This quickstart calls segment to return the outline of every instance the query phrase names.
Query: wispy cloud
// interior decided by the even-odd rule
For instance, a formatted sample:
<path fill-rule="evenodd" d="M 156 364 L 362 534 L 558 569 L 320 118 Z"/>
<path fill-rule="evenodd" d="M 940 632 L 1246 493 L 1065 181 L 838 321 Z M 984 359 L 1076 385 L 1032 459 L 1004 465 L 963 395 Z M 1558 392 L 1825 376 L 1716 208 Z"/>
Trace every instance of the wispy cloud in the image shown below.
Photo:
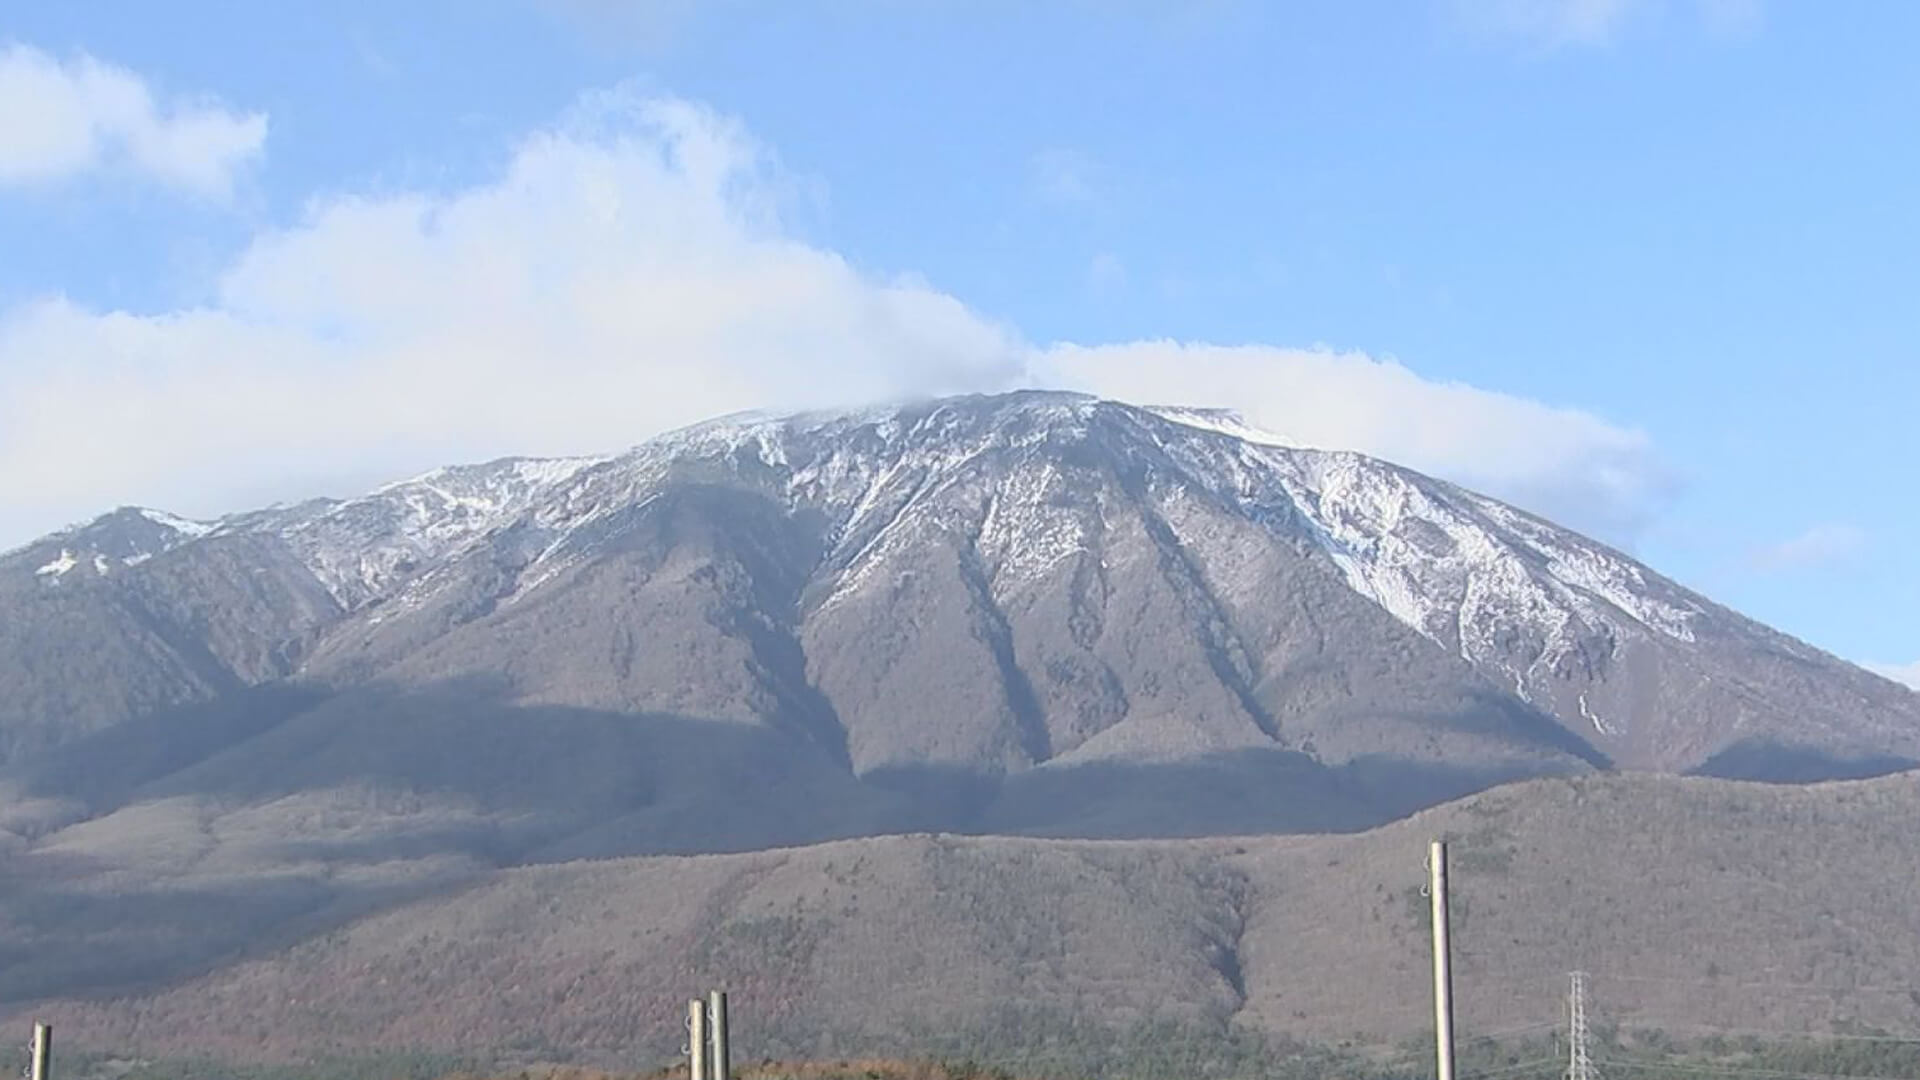
<path fill-rule="evenodd" d="M 1035 153 L 1030 162 L 1031 185 L 1035 194 L 1044 201 L 1067 206 L 1091 206 L 1101 202 L 1102 195 L 1097 180 L 1098 167 L 1090 156 L 1077 150 L 1054 148 Z"/>
<path fill-rule="evenodd" d="M 1111 296 L 1124 288 L 1128 275 L 1123 261 L 1115 254 L 1103 251 L 1095 254 L 1089 262 L 1087 273 L 1087 287 L 1089 292 L 1097 296 Z"/>
<path fill-rule="evenodd" d="M 124 501 L 157 504 L 199 514 L 237 509 L 269 490 L 286 499 L 311 493 L 318 477 L 399 473 L 507 453 L 565 453 L 618 449 L 670 427 L 745 407 L 806 408 L 939 393 L 1060 384 L 1135 402 L 1230 406 L 1307 444 L 1363 450 L 1450 477 L 1616 539 L 1628 538 L 1665 495 L 1664 476 L 1646 436 L 1585 413 L 1464 385 L 1432 381 L 1393 361 L 1325 350 L 1155 342 L 1038 345 L 926 283 L 869 274 L 786 229 L 780 210 L 793 183 L 740 125 L 696 104 L 619 92 L 593 96 L 560 123 L 525 137 L 500 174 L 465 190 L 316 197 L 302 222 L 263 233 L 224 271 L 213 303 L 153 315 L 91 309 L 57 297 L 0 314 L 0 545 Z"/>
<path fill-rule="evenodd" d="M 121 168 L 159 183 L 217 199 L 229 196 L 237 171 L 261 153 L 269 125 L 265 113 L 235 111 L 213 100 L 179 98 L 161 102 L 138 74 L 84 55 L 62 60 L 18 42 L 0 49 L 0 184 L 46 184 L 105 168 Z"/>
<path fill-rule="evenodd" d="M 1709 31 L 1725 35 L 1737 35 L 1751 32 L 1762 23 L 1764 15 L 1763 0 L 1695 0 L 1700 19 Z"/>
<path fill-rule="evenodd" d="M 665 48 L 692 23 L 699 13 L 697 0 L 543 0 L 543 6 L 570 23 L 595 42 L 652 50 Z"/>
<path fill-rule="evenodd" d="M 1635 22 L 1660 20 L 1678 14 L 1694 19 L 1713 34 L 1729 34 L 1749 31 L 1761 19 L 1761 0 L 1442 0 L 1451 19 L 1471 33 L 1492 40 L 1503 40 L 1547 50 L 1576 46 L 1602 46 L 1611 43 Z"/>
<path fill-rule="evenodd" d="M 1815 525 L 1796 535 L 1779 542 L 1758 547 L 1749 553 L 1748 563 L 1757 570 L 1775 572 L 1829 564 L 1855 555 L 1867 545 L 1868 537 L 1864 530 L 1846 523 L 1825 523 Z"/>

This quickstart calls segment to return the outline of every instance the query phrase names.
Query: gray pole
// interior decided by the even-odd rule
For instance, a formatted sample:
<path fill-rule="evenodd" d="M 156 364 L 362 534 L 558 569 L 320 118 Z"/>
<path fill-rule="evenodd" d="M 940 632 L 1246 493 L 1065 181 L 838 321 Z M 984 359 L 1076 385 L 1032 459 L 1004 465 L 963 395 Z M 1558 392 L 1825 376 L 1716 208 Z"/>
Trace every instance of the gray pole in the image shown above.
<path fill-rule="evenodd" d="M 51 1080 L 51 1058 L 52 1040 L 51 1027 L 44 1023 L 35 1023 L 33 1029 L 31 1052 L 31 1080 Z"/>
<path fill-rule="evenodd" d="M 1454 1080 L 1454 1047 L 1447 881 L 1446 847 L 1444 841 L 1432 841 L 1429 862 L 1433 933 L 1434 995 L 1436 1028 L 1437 1080 Z"/>
<path fill-rule="evenodd" d="M 710 1080 L 708 1073 L 709 1056 L 708 1051 L 709 1036 L 705 1001 L 698 999 L 689 1000 L 687 1020 L 690 1073 L 690 1080 Z"/>
<path fill-rule="evenodd" d="M 708 1020 L 711 1034 L 711 1053 L 708 1063 L 708 1075 L 706 1080 L 731 1080 L 727 996 L 724 991 L 710 991 Z"/>

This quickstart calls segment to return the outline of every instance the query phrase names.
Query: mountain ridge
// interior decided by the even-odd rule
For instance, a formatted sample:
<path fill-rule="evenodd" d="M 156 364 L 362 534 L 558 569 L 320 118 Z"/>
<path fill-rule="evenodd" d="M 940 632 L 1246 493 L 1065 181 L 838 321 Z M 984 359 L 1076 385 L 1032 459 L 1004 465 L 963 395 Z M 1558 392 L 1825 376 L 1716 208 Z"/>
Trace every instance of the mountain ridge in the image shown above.
<path fill-rule="evenodd" d="M 988 618 L 977 631 L 994 646 L 991 666 L 1013 685 L 1024 676 L 990 610 L 1056 569 L 1068 569 L 1067 635 L 1092 633 L 1085 597 L 1107 568 L 1089 563 L 1109 510 L 1144 513 L 1132 539 L 1162 566 L 1178 616 L 1199 628 L 1204 661 L 1255 728 L 1275 728 L 1252 682 L 1264 675 L 1244 614 L 1224 611 L 1277 570 L 1249 546 L 1291 547 L 1310 575 L 1334 568 L 1350 591 L 1529 708 L 1543 713 L 1612 762 L 1671 771 L 1699 768 L 1734 743 L 1814 732 L 1812 747 L 1855 756 L 1918 754 L 1910 692 L 1720 607 L 1607 547 L 1481 495 L 1357 454 L 1245 441 L 1255 433 L 1217 411 L 1133 408 L 1080 395 L 1035 392 L 842 413 L 738 414 L 671 432 L 618 455 L 564 459 L 505 458 L 480 465 L 444 467 L 349 500 L 318 500 L 197 523 L 150 511 L 122 510 L 0 557 L 0 575 L 47 590 L 144 570 L 153 558 L 249 542 L 300 564 L 311 581 L 287 567 L 288 590 L 321 586 L 338 612 L 309 611 L 291 627 L 275 677 L 357 678 L 391 665 L 409 644 L 517 604 L 602 551 L 664 495 L 684 500 L 705 483 L 711 500 L 754 498 L 791 533 L 779 576 L 802 578 L 778 604 L 799 605 L 801 621 L 831 615 L 873 575 L 894 569 L 889 544 L 945 543 L 957 527 L 959 565 L 940 567 Z M 1832 698 L 1786 733 L 1766 705 L 1783 683 Z M 1014 688 L 1004 709 L 1035 751 L 1043 742 L 1031 719 L 1049 688 Z M 1743 650 L 1771 667 L 1714 687 L 1715 650 Z M 1677 708 L 1720 718 L 1687 722 L 1720 730 L 1644 730 Z M 1243 737 L 1217 725 L 1191 737 L 1226 746 Z M 1109 680 L 1083 656 L 1050 659 L 1079 664 L 1096 684 Z M 426 628 L 410 613 L 437 607 L 442 625 Z M 1646 700 L 1646 683 L 1674 683 L 1663 700 Z M 241 683 L 259 682 L 257 665 L 232 674 Z M 411 637 L 380 628 L 409 621 Z"/>

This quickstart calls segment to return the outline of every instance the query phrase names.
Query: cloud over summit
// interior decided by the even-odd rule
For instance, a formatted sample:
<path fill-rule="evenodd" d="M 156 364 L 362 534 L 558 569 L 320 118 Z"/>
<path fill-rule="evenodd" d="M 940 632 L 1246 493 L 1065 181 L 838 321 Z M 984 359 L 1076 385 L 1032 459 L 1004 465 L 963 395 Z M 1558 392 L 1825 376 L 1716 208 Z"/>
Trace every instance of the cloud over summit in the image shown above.
<path fill-rule="evenodd" d="M 153 315 L 91 310 L 56 297 L 0 314 L 0 531 L 1 544 L 125 501 L 208 514 L 237 509 L 267 490 L 295 499 L 329 475 L 400 475 L 436 464 L 511 453 L 552 454 L 618 449 L 671 427 L 742 408 L 800 409 L 945 393 L 1057 384 L 1134 402 L 1230 406 L 1302 443 L 1361 450 L 1464 482 L 1614 538 L 1629 537 L 1661 499 L 1665 481 L 1646 437 L 1587 414 L 1467 386 L 1433 382 L 1392 361 L 1320 350 L 1159 342 L 1039 345 L 928 283 L 874 274 L 784 228 L 779 208 L 787 182 L 775 161 L 738 123 L 693 103 L 620 91 L 592 95 L 558 123 L 524 138 L 498 175 L 460 191 L 318 196 L 298 221 L 261 233 L 223 272 L 211 303 Z"/>

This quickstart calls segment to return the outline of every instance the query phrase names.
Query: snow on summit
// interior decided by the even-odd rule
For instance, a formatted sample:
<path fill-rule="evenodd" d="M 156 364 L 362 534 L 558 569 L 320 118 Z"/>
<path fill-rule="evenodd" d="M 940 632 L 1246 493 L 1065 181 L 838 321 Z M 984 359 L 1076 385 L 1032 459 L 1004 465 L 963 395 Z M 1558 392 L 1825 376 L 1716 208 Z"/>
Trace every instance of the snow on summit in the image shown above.
<path fill-rule="evenodd" d="M 670 432 L 617 457 L 521 458 L 436 469 L 347 501 L 324 500 L 213 524 L 141 508 L 138 517 L 170 535 L 164 548 L 236 529 L 271 532 L 287 540 L 337 599 L 351 609 L 388 593 L 435 562 L 524 517 L 552 533 L 602 516 L 662 481 L 672 461 L 693 457 L 752 462 L 782 478 L 786 498 L 827 506 L 851 531 L 886 502 L 880 494 L 910 473 L 923 486 L 991 449 L 1088 438 L 1096 415 L 1125 418 L 1125 427 L 1164 447 L 1197 486 L 1276 522 L 1291 511 L 1356 590 L 1414 629 L 1474 660 L 1485 660 L 1494 624 L 1517 618 L 1536 628 L 1548 643 L 1538 662 L 1550 666 L 1580 628 L 1635 626 L 1685 641 L 1694 609 L 1665 584 L 1649 590 L 1645 571 L 1620 555 L 1498 503 L 1358 454 L 1301 449 L 1228 410 L 1173 407 L 1139 409 L 1072 393 L 1026 392 L 908 406 L 790 415 L 745 412 Z M 1071 530 L 1030 505 L 1016 532 L 1001 534 L 1019 515 L 1012 507 L 1043 499 L 1042 485 L 1030 479 L 1015 482 L 994 505 L 995 545 L 1008 572 L 1032 572 L 1072 549 Z M 34 568 L 41 577 L 57 580 L 79 557 L 62 550 Z M 134 566 L 154 554 L 143 549 L 116 557 Z M 569 486 L 582 489 L 569 499 L 556 499 Z"/>
<path fill-rule="evenodd" d="M 505 460 L 440 468 L 348 500 L 318 500 L 200 523 L 154 510 L 123 510 L 23 549 L 25 577 L 46 584 L 134 571 L 168 551 L 252 536 L 282 544 L 346 613 L 372 609 L 370 625 L 433 603 L 459 561 L 474 555 L 504 577 L 491 603 L 512 608 L 599 554 L 641 510 L 685 482 L 742 488 L 817 523 L 823 545 L 809 602 L 825 612 L 891 574 L 894 557 L 932 543 L 965 545 L 996 596 L 1043 584 L 1063 568 L 1086 564 L 1104 573 L 1113 514 L 1160 518 L 1173 543 L 1247 567 L 1260 561 L 1214 551 L 1223 519 L 1241 540 L 1312 553 L 1336 582 L 1526 703 L 1598 737 L 1627 740 L 1645 708 L 1626 674 L 1650 656 L 1693 648 L 1710 632 L 1807 660 L 1817 652 L 1719 609 L 1614 550 L 1503 503 L 1356 452 L 1301 449 L 1225 410 L 1134 407 L 1077 394 L 1029 391 L 842 412 L 736 415 L 669 432 L 616 456 Z M 1212 587 L 1254 593 L 1268 586 L 1257 580 L 1230 577 Z"/>

